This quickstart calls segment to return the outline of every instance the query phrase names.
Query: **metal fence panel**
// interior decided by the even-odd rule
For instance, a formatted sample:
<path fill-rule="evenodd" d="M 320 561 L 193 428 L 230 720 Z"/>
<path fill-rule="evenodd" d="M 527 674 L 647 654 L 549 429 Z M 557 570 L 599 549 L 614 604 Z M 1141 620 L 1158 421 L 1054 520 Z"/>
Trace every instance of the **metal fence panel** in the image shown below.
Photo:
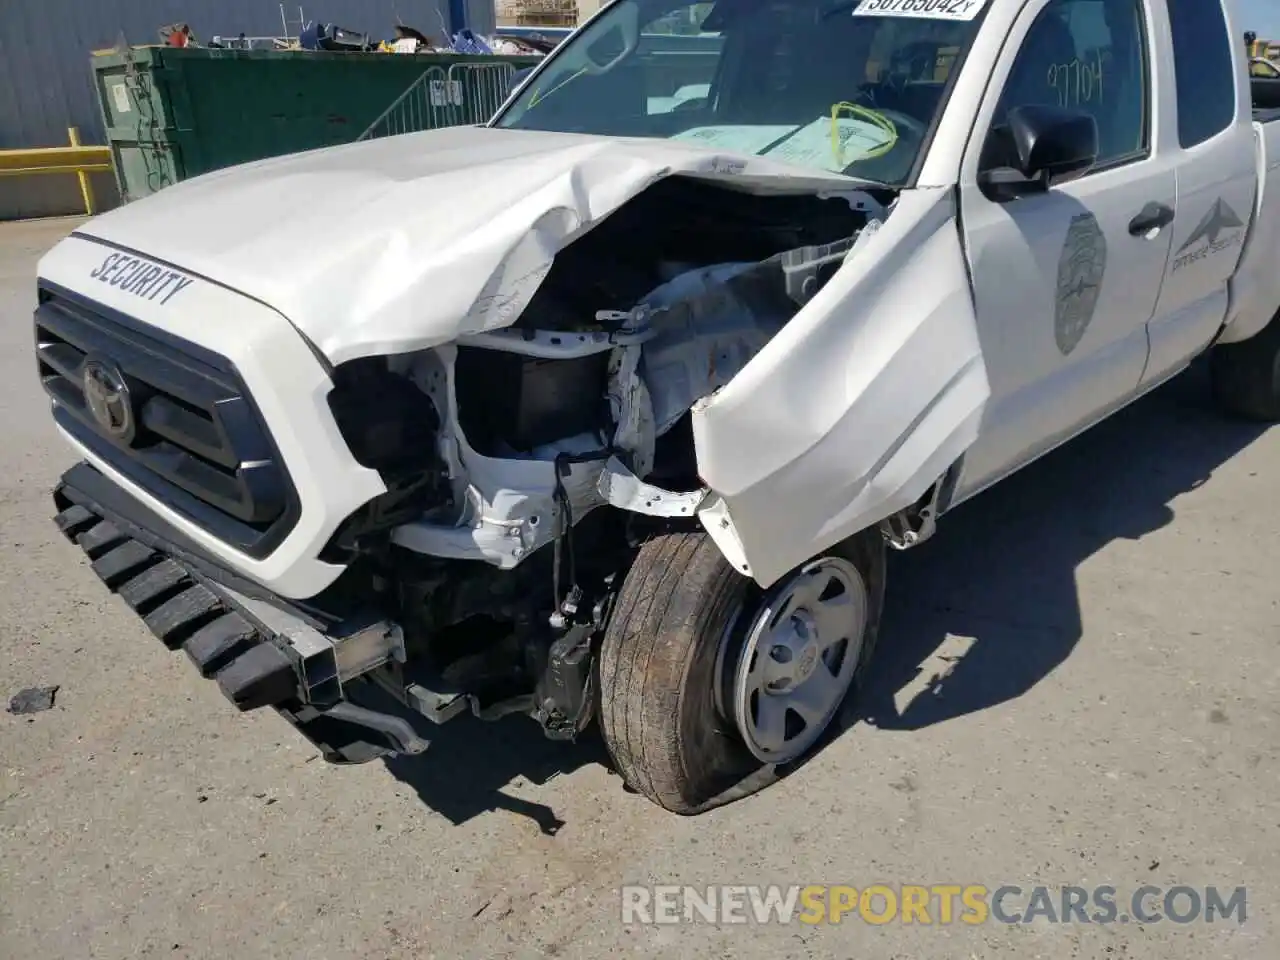
<path fill-rule="evenodd" d="M 462 123 L 473 124 L 487 123 L 494 115 L 505 101 L 513 83 L 516 69 L 511 63 L 469 63 L 453 65 L 450 69 L 450 83 L 458 83 L 465 96 L 467 114 Z"/>
<path fill-rule="evenodd" d="M 510 62 L 491 63 L 464 63 L 451 65 L 447 71 L 438 66 L 427 69 L 358 139 L 365 140 L 454 126 L 484 124 L 490 119 L 505 100 L 517 69 Z"/>

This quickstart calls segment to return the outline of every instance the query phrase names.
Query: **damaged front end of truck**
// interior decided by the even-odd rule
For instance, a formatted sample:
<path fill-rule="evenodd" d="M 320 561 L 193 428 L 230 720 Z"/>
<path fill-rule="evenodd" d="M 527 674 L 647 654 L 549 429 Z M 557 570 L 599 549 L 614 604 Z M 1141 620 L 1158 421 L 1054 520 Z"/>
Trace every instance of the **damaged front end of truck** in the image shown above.
<path fill-rule="evenodd" d="M 431 346 L 348 360 L 336 366 L 330 408 L 359 461 L 380 471 L 389 488 L 342 524 L 327 548 L 327 559 L 367 572 L 401 631 L 403 647 L 365 676 L 437 723 L 466 711 L 487 720 L 516 712 L 532 715 L 550 738 L 575 739 L 590 723 L 595 707 L 592 664 L 616 594 L 641 543 L 657 534 L 685 528 L 709 533 L 735 568 L 761 590 L 819 550 L 889 516 L 906 517 L 936 495 L 973 434 L 986 389 L 976 338 L 943 289 L 923 294 L 920 318 L 888 325 L 866 317 L 830 282 L 844 270 L 842 287 L 858 274 L 860 257 L 872 252 L 862 284 L 876 281 L 875 259 L 937 272 L 944 262 L 932 237 L 949 217 L 945 197 L 917 195 L 908 201 L 921 247 L 905 257 L 897 243 L 871 249 L 893 218 L 898 196 L 877 190 L 753 192 L 698 177 L 663 177 L 566 240 L 518 307 L 512 291 L 485 280 L 486 311 L 500 301 L 514 321 Z M 717 403 L 772 344 L 782 368 L 808 365 L 814 348 L 827 354 L 805 374 L 777 372 L 786 400 L 752 411 L 735 396 L 722 426 Z M 916 398 L 903 395 L 905 365 L 914 362 L 937 386 Z M 956 261 L 939 280 L 963 283 L 963 266 Z M 903 358 L 930 339 L 929 358 Z"/>
<path fill-rule="evenodd" d="M 672 811 L 702 810 L 740 770 L 784 766 L 808 754 L 869 666 L 882 607 L 885 548 L 922 542 L 961 484 L 961 462 L 980 432 L 989 392 L 951 176 L 929 172 L 929 148 L 982 17 L 977 3 L 931 18 L 814 0 L 773 3 L 622 0 L 608 5 L 533 72 L 485 127 L 448 127 L 264 160 L 203 175 L 89 221 L 42 259 L 35 322 L 39 371 L 57 426 L 86 461 L 66 474 L 55 495 L 59 524 L 101 577 L 171 649 L 183 649 L 241 710 L 273 706 L 336 763 L 425 750 L 424 726 L 385 696 L 432 721 L 527 714 L 553 739 L 576 739 L 595 719 L 626 782 Z"/>
<path fill-rule="evenodd" d="M 732 517 L 701 475 L 694 433 L 695 408 L 733 380 L 806 306 L 886 220 L 892 197 L 856 190 L 823 197 L 813 192 L 750 193 L 694 177 L 663 177 L 555 251 L 551 263 L 510 325 L 464 334 L 448 342 L 385 356 L 360 356 L 337 365 L 329 404 L 345 437 L 367 438 L 355 456 L 384 475 L 389 489 L 346 521 L 328 544 L 330 560 L 369 570 L 393 591 L 404 650 L 365 675 L 438 723 L 464 711 L 486 718 L 524 712 L 538 719 L 549 737 L 573 739 L 592 721 L 592 657 L 637 546 L 659 531 L 710 525 L 728 543 L 736 534 Z M 487 295 L 511 304 L 511 292 L 486 283 Z"/>
<path fill-rule="evenodd" d="M 497 180 L 485 202 L 454 218 L 416 214 L 401 224 L 354 223 L 312 257 L 302 237 L 319 226 L 299 217 L 288 236 L 244 237 L 234 213 L 253 197 L 352 169 L 344 151 L 360 149 L 368 194 L 420 181 L 386 171 L 405 155 L 380 142 L 257 165 L 222 182 L 218 174 L 170 189 L 173 200 L 204 211 L 201 231 L 168 238 L 173 263 L 223 283 L 193 285 L 169 306 L 141 305 L 193 341 L 230 308 L 260 319 L 242 321 L 246 336 L 286 318 L 313 366 L 282 340 L 262 348 L 215 331 L 239 359 L 207 374 L 230 389 L 239 374 L 249 386 L 237 403 L 269 413 L 271 439 L 243 452 L 186 437 L 189 465 L 226 484 L 274 462 L 299 476 L 300 502 L 280 505 L 300 530 L 280 549 L 243 556 L 218 537 L 191 544 L 203 507 L 166 520 L 160 493 L 137 523 L 130 464 L 113 458 L 159 452 L 99 444 L 75 385 L 92 358 L 77 338 L 106 314 L 56 284 L 92 268 L 106 287 L 134 287 L 101 250 L 156 249 L 165 221 L 144 202 L 90 223 L 49 257 L 37 324 L 42 374 L 62 429 L 89 457 L 58 489 L 59 524 L 168 646 L 183 648 L 241 709 L 275 706 L 335 763 L 424 750 L 428 744 L 411 724 L 375 704 L 387 694 L 438 724 L 465 712 L 485 719 L 530 714 L 551 738 L 576 739 L 596 714 L 594 662 L 618 592 L 644 542 L 683 529 L 707 535 L 757 594 L 825 549 L 894 517 L 909 540 L 939 507 L 939 493 L 976 432 L 987 390 L 949 190 L 902 190 L 693 148 L 472 128 L 432 134 L 439 153 L 482 157 L 495 141 L 521 175 Z M 154 396 L 139 412 L 142 429 L 172 437 L 185 408 Z M 127 360 L 128 377 L 150 377 L 146 362 Z M 438 202 L 455 173 L 431 176 Z M 136 291 L 96 293 L 126 307 Z M 340 294 L 330 282 L 335 261 L 345 264 Z"/>

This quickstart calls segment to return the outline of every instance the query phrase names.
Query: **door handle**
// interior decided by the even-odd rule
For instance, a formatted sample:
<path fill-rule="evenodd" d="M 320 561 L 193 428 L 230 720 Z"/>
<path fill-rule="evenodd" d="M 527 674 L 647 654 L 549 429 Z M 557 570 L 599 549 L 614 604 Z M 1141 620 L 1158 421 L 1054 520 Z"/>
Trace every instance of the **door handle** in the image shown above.
<path fill-rule="evenodd" d="M 1156 202 L 1149 202 L 1139 214 L 1130 221 L 1128 228 L 1130 234 L 1136 237 L 1141 237 L 1167 226 L 1174 220 L 1175 212 L 1170 206 Z"/>

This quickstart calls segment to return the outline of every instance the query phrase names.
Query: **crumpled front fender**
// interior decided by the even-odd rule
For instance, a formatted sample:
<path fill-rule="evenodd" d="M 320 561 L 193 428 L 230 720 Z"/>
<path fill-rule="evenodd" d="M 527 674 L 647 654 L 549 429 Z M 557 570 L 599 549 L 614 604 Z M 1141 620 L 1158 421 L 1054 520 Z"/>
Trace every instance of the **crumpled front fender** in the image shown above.
<path fill-rule="evenodd" d="M 704 526 L 736 568 L 766 587 L 806 560 L 918 501 L 977 438 L 990 388 L 980 346 L 970 286 L 957 226 L 954 192 L 946 187 L 904 191 L 888 220 L 858 246 L 818 295 L 723 389 L 694 406 L 692 417 L 699 472 L 713 493 L 698 511 Z"/>

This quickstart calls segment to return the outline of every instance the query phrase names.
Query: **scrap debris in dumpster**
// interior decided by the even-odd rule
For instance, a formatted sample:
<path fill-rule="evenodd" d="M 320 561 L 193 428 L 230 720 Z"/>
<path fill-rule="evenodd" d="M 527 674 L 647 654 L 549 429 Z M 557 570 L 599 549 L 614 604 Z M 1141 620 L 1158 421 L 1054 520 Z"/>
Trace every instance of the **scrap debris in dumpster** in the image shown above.
<path fill-rule="evenodd" d="M 210 48 L 231 49 L 315 50 L 337 52 L 380 52 L 401 54 L 446 53 L 481 55 L 543 56 L 556 46 L 558 38 L 551 39 L 540 36 L 482 36 L 465 27 L 450 36 L 442 20 L 444 40 L 440 41 L 416 28 L 398 21 L 392 28 L 392 36 L 379 40 L 372 35 L 332 23 L 307 20 L 299 8 L 299 19 L 292 24 L 282 18 L 282 34 L 274 37 L 249 37 L 242 31 L 237 34 L 213 36 L 207 44 Z M 159 28 L 161 42 L 168 46 L 195 47 L 200 45 L 187 23 L 176 23 Z"/>

